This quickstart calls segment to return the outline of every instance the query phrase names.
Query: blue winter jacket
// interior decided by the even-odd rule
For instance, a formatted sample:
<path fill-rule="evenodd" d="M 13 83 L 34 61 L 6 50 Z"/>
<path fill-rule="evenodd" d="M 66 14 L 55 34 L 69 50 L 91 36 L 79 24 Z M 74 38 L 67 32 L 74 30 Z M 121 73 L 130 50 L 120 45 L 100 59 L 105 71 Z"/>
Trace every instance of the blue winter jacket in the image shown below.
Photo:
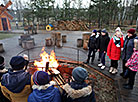
<path fill-rule="evenodd" d="M 135 36 L 137 35 L 133 35 L 133 37 L 132 35 L 129 39 L 127 35 L 124 42 L 124 44 L 122 56 L 123 61 L 124 60 L 128 60 L 131 56 L 132 55 L 134 50 L 133 51 L 134 45 L 134 39 L 138 39 L 138 37 Z"/>
<path fill-rule="evenodd" d="M 53 85 L 47 88 L 48 89 L 44 89 L 38 90 L 37 88 L 33 90 L 33 92 L 29 95 L 28 100 L 28 102 L 61 102 L 61 98 L 60 91 L 59 92 L 58 88 L 55 88 Z"/>
<path fill-rule="evenodd" d="M 10 71 L 2 76 L 2 79 L 1 84 L 4 86 L 10 91 L 14 93 L 19 93 L 23 90 L 26 85 L 31 85 L 31 75 L 27 72 L 24 71 L 26 70 L 19 70 L 21 71 L 14 72 Z"/>

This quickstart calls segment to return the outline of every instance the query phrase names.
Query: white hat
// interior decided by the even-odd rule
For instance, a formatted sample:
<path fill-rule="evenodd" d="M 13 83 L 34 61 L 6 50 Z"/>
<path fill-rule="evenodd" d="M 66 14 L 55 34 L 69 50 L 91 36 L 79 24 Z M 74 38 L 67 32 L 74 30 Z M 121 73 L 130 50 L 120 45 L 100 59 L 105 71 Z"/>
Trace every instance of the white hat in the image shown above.
<path fill-rule="evenodd" d="M 121 31 L 120 27 L 118 27 L 114 30 L 117 31 L 121 32 Z"/>
<path fill-rule="evenodd" d="M 117 27 L 115 30 L 116 33 L 117 31 L 121 33 L 122 36 L 123 34 L 120 28 L 120 27 Z"/>

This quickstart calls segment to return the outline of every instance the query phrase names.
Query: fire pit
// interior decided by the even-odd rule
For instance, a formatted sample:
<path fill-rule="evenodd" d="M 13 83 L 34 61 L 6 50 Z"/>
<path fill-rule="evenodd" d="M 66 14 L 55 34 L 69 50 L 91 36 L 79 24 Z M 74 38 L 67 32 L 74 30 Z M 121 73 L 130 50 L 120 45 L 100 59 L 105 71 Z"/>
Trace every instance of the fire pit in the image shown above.
<path fill-rule="evenodd" d="M 73 61 L 72 56 L 74 57 L 73 53 L 71 57 L 71 55 L 70 53 L 70 58 L 66 57 L 59 57 L 55 55 L 54 51 L 52 51 L 52 49 L 50 54 L 46 53 L 44 47 L 41 52 L 42 52 L 40 55 L 40 50 L 32 49 L 29 50 L 25 50 L 17 55 L 28 54 L 29 58 L 29 62 L 30 62 L 27 70 L 32 74 L 37 70 L 42 70 L 48 72 L 51 76 L 53 78 L 51 79 L 56 81 L 58 85 L 62 87 L 62 85 L 70 81 L 71 79 L 71 75 L 73 68 L 79 66 L 83 67 L 88 70 L 89 74 L 89 78 L 92 78 L 94 82 L 94 89 L 96 97 L 97 102 L 118 102 L 118 98 L 117 91 L 116 83 L 114 80 L 100 72 L 96 70 L 88 65 L 83 63 L 83 61 L 79 61 L 82 59 L 78 58 L 76 59 L 78 60 L 74 60 Z M 81 50 L 77 49 L 79 53 L 80 54 L 82 54 Z M 37 58 L 31 57 L 31 58 L 29 57 L 34 55 L 37 56 Z M 55 53 L 56 52 L 59 52 L 56 50 L 60 50 L 64 48 L 63 47 L 60 49 L 56 49 Z M 79 56 L 80 58 L 80 55 L 75 55 L 78 57 Z M 90 80 L 85 81 L 88 83 L 89 81 Z M 39 55 L 39 53 L 41 58 L 38 57 Z M 33 55 L 30 55 L 30 53 L 33 54 Z M 87 57 L 87 55 L 84 56 Z M 69 52 L 71 53 L 73 52 Z"/>

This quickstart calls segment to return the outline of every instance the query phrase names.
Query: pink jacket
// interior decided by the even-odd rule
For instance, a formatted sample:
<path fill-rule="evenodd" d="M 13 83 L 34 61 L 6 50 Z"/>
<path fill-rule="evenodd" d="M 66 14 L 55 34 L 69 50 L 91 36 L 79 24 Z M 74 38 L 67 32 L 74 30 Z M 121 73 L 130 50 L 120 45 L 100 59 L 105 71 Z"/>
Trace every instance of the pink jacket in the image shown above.
<path fill-rule="evenodd" d="M 132 55 L 128 60 L 127 63 L 129 68 L 133 71 L 138 71 L 138 50 L 134 50 L 133 54 Z"/>

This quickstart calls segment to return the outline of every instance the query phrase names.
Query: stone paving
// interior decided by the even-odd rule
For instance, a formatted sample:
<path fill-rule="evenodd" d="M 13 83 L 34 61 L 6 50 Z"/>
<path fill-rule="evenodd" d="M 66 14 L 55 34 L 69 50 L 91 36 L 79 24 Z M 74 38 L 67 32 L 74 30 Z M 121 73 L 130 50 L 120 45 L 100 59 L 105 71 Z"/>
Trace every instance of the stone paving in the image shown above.
<path fill-rule="evenodd" d="M 137 74 L 135 83 L 134 88 L 133 90 L 126 90 L 122 88 L 122 84 L 126 82 L 128 80 L 122 79 L 119 75 L 122 69 L 121 66 L 121 61 L 119 61 L 119 68 L 118 66 L 119 73 L 117 75 L 113 75 L 109 74 L 108 70 L 109 70 L 110 61 L 107 56 L 106 59 L 106 67 L 108 67 L 104 70 L 99 70 L 101 69 L 97 67 L 98 62 L 97 59 L 97 55 L 96 57 L 93 65 L 89 64 L 89 66 L 93 67 L 99 71 L 116 80 L 119 82 L 118 88 L 120 96 L 120 101 L 118 102 L 138 102 L 138 74 Z M 6 62 L 6 67 L 9 68 L 9 62 L 12 56 L 13 56 L 17 55 L 20 51 L 24 50 L 20 45 L 19 47 L 18 39 L 20 35 L 18 35 L 24 32 L 22 31 L 17 31 L 18 30 L 10 32 L 13 33 L 17 34 L 17 35 L 11 38 L 7 38 L 7 39 L 0 40 L 0 43 L 3 43 L 4 48 L 5 52 L 4 53 L 0 53 L 1 56 L 2 54 L 5 58 Z M 82 31 L 61 31 L 60 30 L 61 34 L 66 34 L 67 36 L 67 43 L 64 44 L 64 46 L 75 47 L 77 46 L 77 40 L 78 38 L 82 38 Z M 39 31 L 39 34 L 33 35 L 32 36 L 35 40 L 35 46 L 45 46 L 45 38 L 47 38 L 51 37 L 50 32 L 43 31 Z M 56 55 L 57 53 L 61 53 L 58 55 L 65 55 L 68 57 L 69 57 L 74 56 L 72 57 L 76 58 L 76 52 L 70 49 L 58 49 L 57 47 L 56 51 Z M 81 61 L 85 61 L 87 57 L 87 51 L 85 51 L 82 48 L 78 48 L 84 51 L 83 53 L 82 54 L 81 52 L 79 57 Z M 37 58 L 39 54 L 34 54 L 32 53 L 33 56 L 37 56 Z M 48 47 L 47 49 L 52 50 L 53 48 Z M 70 55 L 68 56 L 67 55 L 68 53 Z"/>

